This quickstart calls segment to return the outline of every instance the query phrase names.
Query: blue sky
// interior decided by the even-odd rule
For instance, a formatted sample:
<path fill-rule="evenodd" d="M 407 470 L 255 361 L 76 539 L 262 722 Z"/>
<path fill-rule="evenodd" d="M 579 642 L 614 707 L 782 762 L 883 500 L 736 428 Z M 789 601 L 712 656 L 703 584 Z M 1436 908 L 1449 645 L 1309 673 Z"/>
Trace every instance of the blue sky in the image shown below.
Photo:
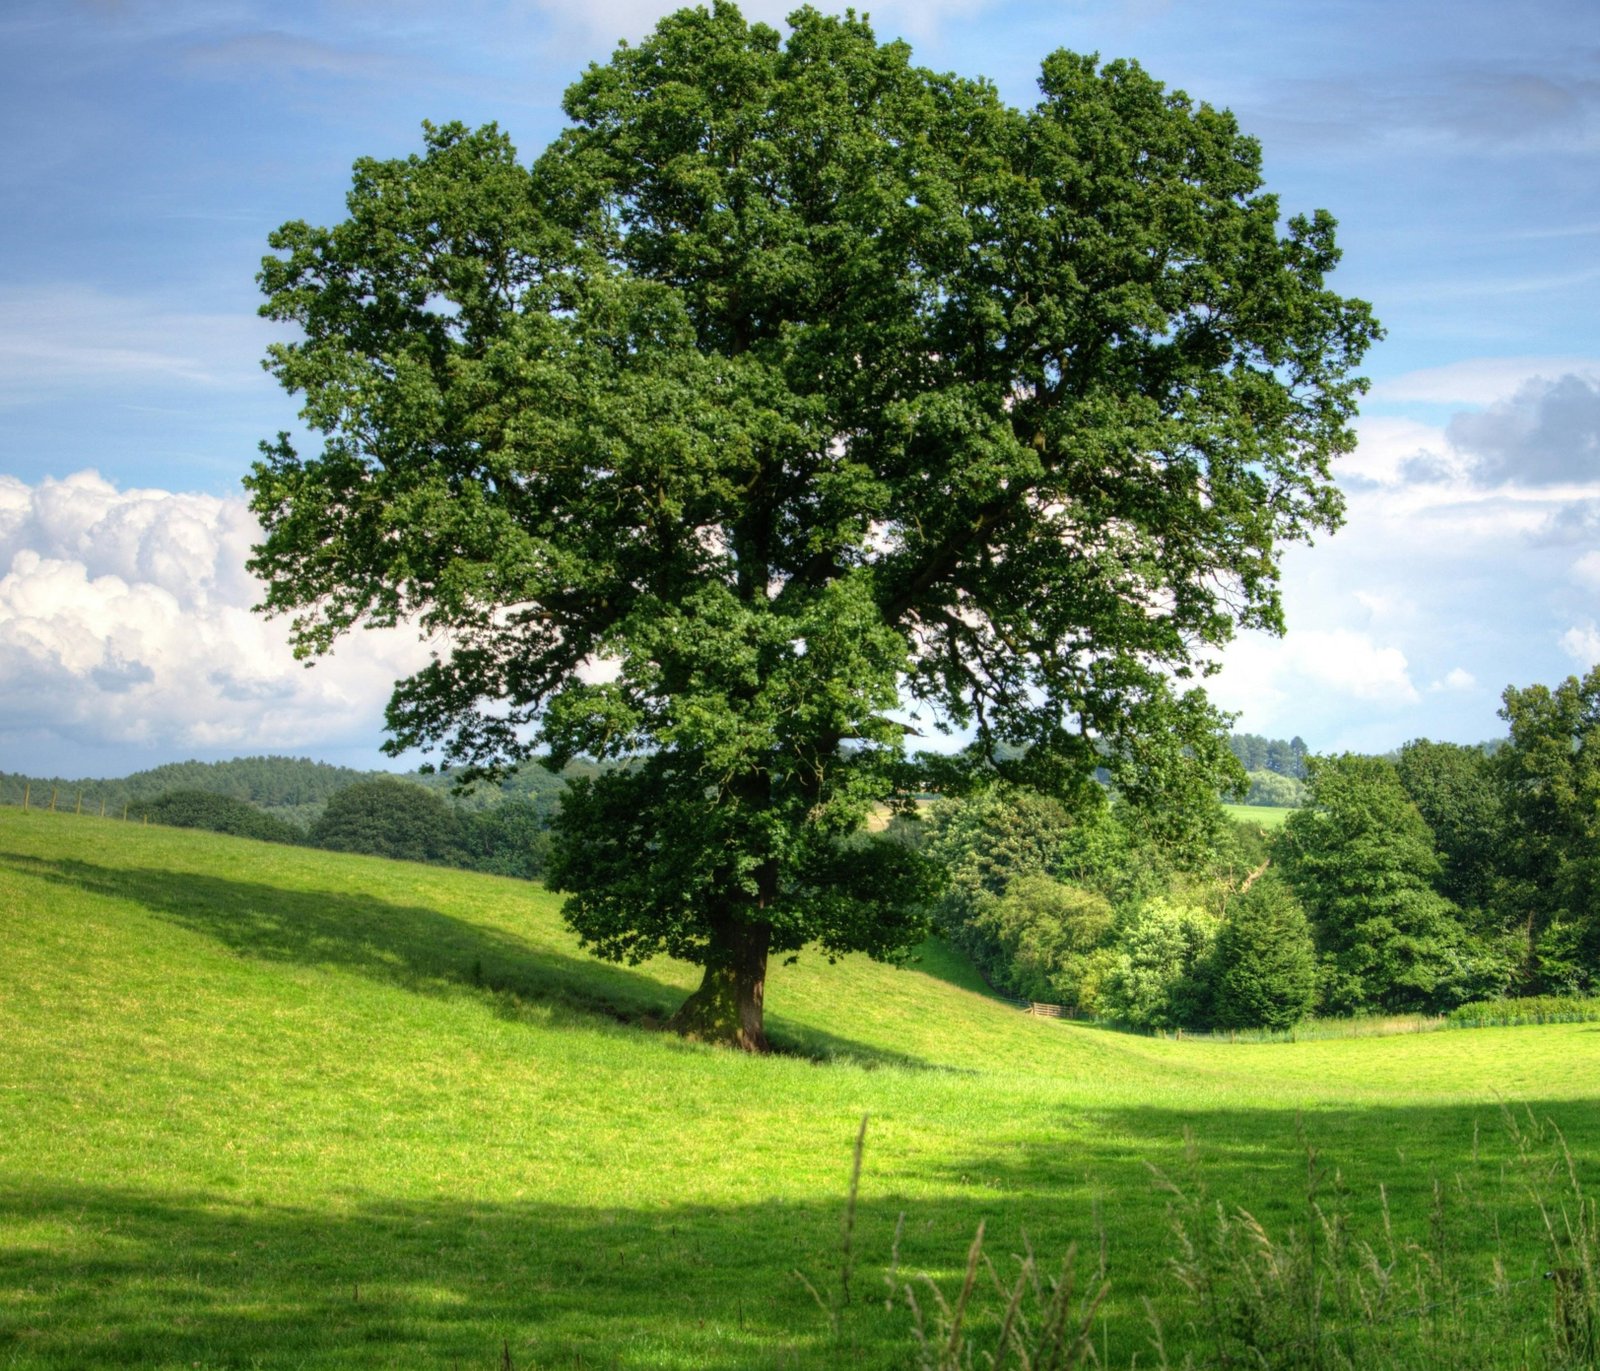
<path fill-rule="evenodd" d="M 260 439 L 292 424 L 294 405 L 258 368 L 273 327 L 257 318 L 254 278 L 269 230 L 287 219 L 337 220 L 354 159 L 416 151 L 421 120 L 498 121 L 530 157 L 560 129 L 560 93 L 579 70 L 674 6 L 633 0 L 414 3 L 410 0 L 9 0 L 0 18 L 0 646 L 0 769 L 105 776 L 169 760 L 278 751 L 375 766 L 388 683 L 420 658 L 417 644 L 391 635 L 359 635 L 311 672 L 290 661 L 281 626 L 251 616 L 256 590 L 241 567 L 254 534 L 238 485 Z M 1240 0 L 928 0 L 869 6 L 880 37 L 906 36 L 922 64 L 992 77 L 1013 104 L 1031 102 L 1040 58 L 1057 47 L 1136 58 L 1159 79 L 1233 111 L 1264 146 L 1268 182 L 1288 212 L 1326 206 L 1340 221 L 1345 261 L 1333 284 L 1373 302 L 1389 336 L 1370 356 L 1361 448 L 1340 471 L 1351 505 L 1345 530 L 1286 557 L 1287 637 L 1235 643 L 1211 692 L 1250 732 L 1303 736 L 1314 750 L 1387 749 L 1418 735 L 1470 742 L 1503 732 L 1495 713 L 1503 687 L 1557 679 L 1600 661 L 1600 15 L 1592 1 Z M 777 23 L 789 6 L 751 3 L 745 12 Z"/>

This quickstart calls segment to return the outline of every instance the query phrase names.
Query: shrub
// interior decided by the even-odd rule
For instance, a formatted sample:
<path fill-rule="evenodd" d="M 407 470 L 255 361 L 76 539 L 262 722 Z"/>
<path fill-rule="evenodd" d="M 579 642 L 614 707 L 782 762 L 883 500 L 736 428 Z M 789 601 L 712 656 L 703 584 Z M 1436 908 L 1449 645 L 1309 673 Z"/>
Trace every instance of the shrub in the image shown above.
<path fill-rule="evenodd" d="M 200 829 L 274 842 L 293 844 L 304 841 L 306 835 L 293 825 L 264 812 L 248 802 L 231 796 L 190 789 L 176 789 L 129 808 L 130 815 L 168 826 Z"/>
<path fill-rule="evenodd" d="M 415 783 L 393 778 L 378 778 L 356 783 L 336 793 L 310 831 L 310 841 L 320 848 L 406 860 L 456 865 L 464 861 L 461 822 L 445 799 Z"/>
<path fill-rule="evenodd" d="M 1572 996 L 1543 995 L 1520 998 L 1484 1000 L 1461 1005 L 1450 1011 L 1446 1022 L 1455 1027 L 1477 1027 L 1579 1022 L 1600 1022 L 1600 998 Z"/>
<path fill-rule="evenodd" d="M 1103 1005 L 1113 1016 L 1134 1027 L 1162 1029 L 1205 1026 L 1210 1020 L 1213 952 L 1219 921 L 1202 909 L 1158 897 L 1146 902 L 1117 938 L 1117 955 L 1103 986 Z"/>

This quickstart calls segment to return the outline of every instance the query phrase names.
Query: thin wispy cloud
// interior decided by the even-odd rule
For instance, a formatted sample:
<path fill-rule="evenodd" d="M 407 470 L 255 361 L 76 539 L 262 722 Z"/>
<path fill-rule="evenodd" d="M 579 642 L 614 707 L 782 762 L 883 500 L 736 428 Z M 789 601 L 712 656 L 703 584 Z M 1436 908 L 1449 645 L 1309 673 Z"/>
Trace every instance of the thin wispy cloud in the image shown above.
<path fill-rule="evenodd" d="M 1593 379 L 1600 378 L 1600 357 L 1571 356 L 1533 357 L 1477 358 L 1406 373 L 1379 381 L 1369 394 L 1373 401 L 1411 401 L 1455 405 L 1485 405 L 1509 399 L 1531 381 L 1574 375 Z"/>
<path fill-rule="evenodd" d="M 374 80 L 395 76 L 406 68 L 391 55 L 345 49 L 280 30 L 239 34 L 213 41 L 189 44 L 181 58 L 190 69 L 236 79 L 240 73 L 267 76 L 275 72 L 308 73 L 316 76 Z"/>
<path fill-rule="evenodd" d="M 212 314 L 171 310 L 158 298 L 115 295 L 86 286 L 71 285 L 0 288 L 0 405 L 33 403 L 66 387 L 85 384 L 114 387 L 172 384 L 212 391 L 263 386 L 257 362 L 273 332 L 263 321 L 240 313 Z"/>

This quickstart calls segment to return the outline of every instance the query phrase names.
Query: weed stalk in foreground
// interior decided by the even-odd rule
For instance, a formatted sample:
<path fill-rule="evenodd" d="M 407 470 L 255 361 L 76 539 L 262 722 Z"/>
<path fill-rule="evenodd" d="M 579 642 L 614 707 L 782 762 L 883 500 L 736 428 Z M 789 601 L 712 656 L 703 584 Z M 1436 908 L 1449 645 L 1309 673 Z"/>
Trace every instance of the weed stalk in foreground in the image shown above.
<path fill-rule="evenodd" d="M 1152 1167 L 1157 1186 L 1168 1193 L 1173 1252 L 1169 1293 L 1145 1304 L 1150 1349 L 1130 1364 L 1182 1371 L 1600 1371 L 1600 1219 L 1564 1139 L 1553 1123 L 1520 1125 L 1506 1113 L 1521 1181 L 1542 1222 L 1550 1267 L 1515 1279 L 1507 1278 L 1496 1215 L 1475 1202 L 1460 1176 L 1451 1185 L 1435 1180 L 1425 1231 L 1414 1240 L 1397 1237 L 1383 1186 L 1376 1232 L 1360 1238 L 1353 1229 L 1349 1191 L 1312 1146 L 1306 1144 L 1305 1197 L 1300 1220 L 1276 1237 L 1247 1210 L 1208 1199 L 1192 1138 L 1187 1141 L 1187 1178 L 1180 1185 Z M 913 1365 L 920 1371 L 1073 1371 L 1110 1362 L 1096 1353 L 1092 1330 L 1110 1288 L 1103 1242 L 1097 1270 L 1079 1285 L 1077 1244 L 1070 1246 L 1056 1275 L 1046 1279 L 1027 1239 L 1014 1280 L 1005 1281 L 985 1251 L 985 1224 L 978 1224 L 957 1291 L 948 1294 L 930 1275 L 906 1276 L 900 1268 L 903 1213 L 893 1240 L 883 1311 L 910 1310 Z M 856 1144 L 842 1234 L 838 1294 L 830 1302 L 798 1271 L 838 1338 L 854 1268 L 853 1231 L 866 1128 L 864 1119 Z M 1541 1326 L 1533 1285 L 1548 1283 L 1550 1300 Z"/>

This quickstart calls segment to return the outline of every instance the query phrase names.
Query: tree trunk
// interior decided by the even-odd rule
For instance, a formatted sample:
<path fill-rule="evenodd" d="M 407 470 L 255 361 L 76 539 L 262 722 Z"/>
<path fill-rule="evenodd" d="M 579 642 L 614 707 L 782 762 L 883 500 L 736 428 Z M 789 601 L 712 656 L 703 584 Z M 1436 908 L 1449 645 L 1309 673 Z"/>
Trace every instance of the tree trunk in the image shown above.
<path fill-rule="evenodd" d="M 715 923 L 702 983 L 666 1024 L 686 1038 L 732 1046 L 755 1054 L 771 1050 L 764 1032 L 763 1011 L 764 986 L 771 931 L 769 924 L 729 919 Z"/>

